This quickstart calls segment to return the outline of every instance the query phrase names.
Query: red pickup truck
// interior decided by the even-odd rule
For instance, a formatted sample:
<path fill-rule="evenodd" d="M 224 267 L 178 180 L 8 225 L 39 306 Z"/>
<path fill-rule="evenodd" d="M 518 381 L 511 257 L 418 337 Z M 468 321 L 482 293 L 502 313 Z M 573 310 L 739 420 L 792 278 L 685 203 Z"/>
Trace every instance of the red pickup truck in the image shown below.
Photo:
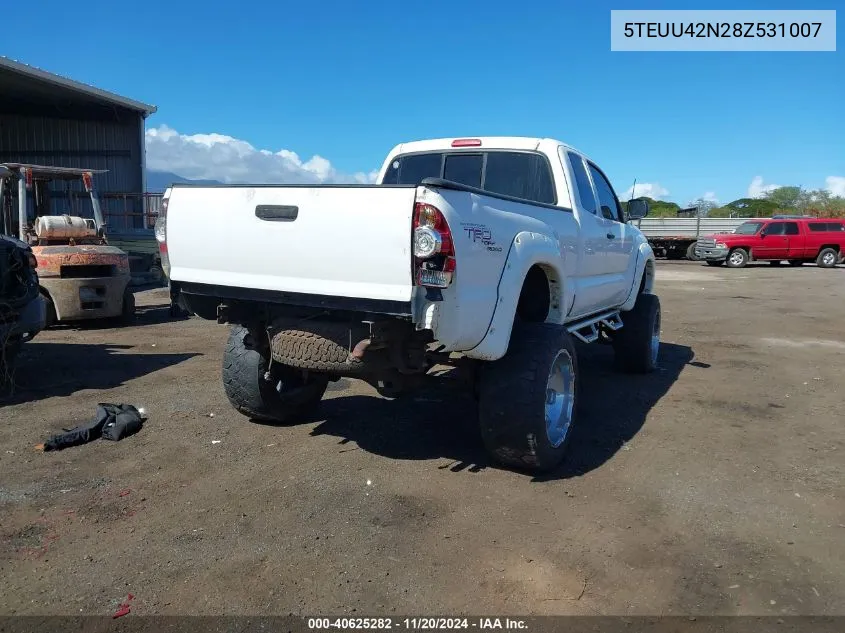
<path fill-rule="evenodd" d="M 732 233 L 710 235 L 698 240 L 695 246 L 695 256 L 713 266 L 719 266 L 724 263 L 730 268 L 743 268 L 749 261 L 764 260 L 777 264 L 786 259 L 790 265 L 797 266 L 814 261 L 819 267 L 832 268 L 843 261 L 845 250 L 845 219 L 808 219 L 804 218 L 786 219 L 773 218 L 752 220 L 742 224 Z"/>

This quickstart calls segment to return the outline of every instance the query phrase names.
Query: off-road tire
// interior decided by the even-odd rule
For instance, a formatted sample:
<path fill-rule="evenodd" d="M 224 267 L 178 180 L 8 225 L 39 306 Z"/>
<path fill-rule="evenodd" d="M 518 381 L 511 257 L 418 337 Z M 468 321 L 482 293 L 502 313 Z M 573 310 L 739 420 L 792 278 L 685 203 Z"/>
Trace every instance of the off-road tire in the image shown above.
<path fill-rule="evenodd" d="M 715 267 L 719 267 L 723 265 L 724 264 L 724 260 L 707 260 L 706 263 L 708 266 Z"/>
<path fill-rule="evenodd" d="M 794 260 L 788 260 L 789 265 L 793 267 L 799 267 L 803 265 L 804 264 L 804 260 L 798 260 L 792 259 Z"/>
<path fill-rule="evenodd" d="M 839 260 L 839 252 L 832 248 L 828 247 L 821 250 L 816 260 L 816 266 L 823 268 L 835 268 Z M 826 263 L 825 260 L 827 260 L 831 263 Z"/>
<path fill-rule="evenodd" d="M 222 378 L 225 392 L 232 406 L 240 413 L 254 420 L 274 422 L 290 422 L 305 415 L 319 403 L 327 387 L 328 376 L 311 373 L 306 377 L 301 371 L 275 363 L 270 364 L 269 347 L 257 341 L 254 334 L 242 326 L 233 326 L 227 342 L 222 365 Z M 272 375 L 271 381 L 264 378 L 269 366 Z M 275 388 L 280 381 L 282 385 L 281 393 Z"/>
<path fill-rule="evenodd" d="M 659 334 L 661 323 L 661 311 L 659 297 L 653 294 L 640 294 L 632 310 L 621 313 L 623 327 L 613 335 L 613 346 L 617 363 L 621 369 L 629 373 L 648 373 L 654 370 L 657 365 L 656 354 L 652 347 L 655 330 Z"/>
<path fill-rule="evenodd" d="M 733 248 L 728 254 L 725 263 L 728 268 L 742 268 L 746 266 L 750 259 L 748 251 L 742 248 Z M 730 259 L 736 254 L 736 262 L 734 262 Z"/>
<path fill-rule="evenodd" d="M 350 358 L 350 345 L 354 345 L 369 335 L 368 331 L 363 326 L 351 326 L 345 323 L 321 322 L 312 322 L 309 332 L 293 328 L 289 329 L 283 324 L 274 327 L 272 332 L 271 347 L 273 360 L 297 368 L 337 374 L 354 374 L 364 366 L 358 359 Z M 357 331 L 350 333 L 350 327 L 355 327 Z"/>
<path fill-rule="evenodd" d="M 563 327 L 549 324 L 516 322 L 514 327 L 508 351 L 504 357 L 496 361 L 484 364 L 478 376 L 479 414 L 480 431 L 485 447 L 493 459 L 503 465 L 536 472 L 547 472 L 557 467 L 561 462 L 577 419 L 579 379 L 577 357 L 571 337 Z M 554 362 L 561 351 L 570 354 L 574 371 L 574 406 L 569 428 L 562 442 L 557 447 L 552 444 L 546 431 L 545 408 L 547 381 Z"/>

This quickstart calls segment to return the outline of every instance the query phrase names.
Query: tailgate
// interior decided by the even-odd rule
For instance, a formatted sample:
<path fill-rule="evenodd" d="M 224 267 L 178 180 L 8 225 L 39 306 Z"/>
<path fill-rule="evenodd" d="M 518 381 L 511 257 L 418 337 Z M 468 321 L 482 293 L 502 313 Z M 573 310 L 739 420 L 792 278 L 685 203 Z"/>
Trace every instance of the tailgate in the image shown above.
<path fill-rule="evenodd" d="M 411 245 L 412 218 L 415 196 L 415 187 L 374 186 L 277 186 L 173 187 L 169 198 L 167 218 L 167 243 L 173 280 L 251 289 L 410 302 L 412 296 Z"/>

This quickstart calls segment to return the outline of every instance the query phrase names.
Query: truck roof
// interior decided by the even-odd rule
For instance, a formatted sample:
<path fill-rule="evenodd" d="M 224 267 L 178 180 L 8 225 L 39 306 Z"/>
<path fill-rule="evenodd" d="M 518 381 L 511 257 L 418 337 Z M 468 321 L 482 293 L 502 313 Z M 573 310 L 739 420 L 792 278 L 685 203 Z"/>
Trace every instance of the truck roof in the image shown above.
<path fill-rule="evenodd" d="M 391 150 L 390 155 L 421 152 L 462 149 L 470 150 L 487 149 L 509 149 L 531 151 L 537 151 L 543 144 L 556 145 L 563 145 L 583 155 L 581 151 L 565 143 L 551 138 L 508 136 L 476 136 L 474 137 L 458 137 L 430 139 L 400 143 Z M 453 143 L 462 141 L 475 141 L 474 145 L 453 145 Z"/>

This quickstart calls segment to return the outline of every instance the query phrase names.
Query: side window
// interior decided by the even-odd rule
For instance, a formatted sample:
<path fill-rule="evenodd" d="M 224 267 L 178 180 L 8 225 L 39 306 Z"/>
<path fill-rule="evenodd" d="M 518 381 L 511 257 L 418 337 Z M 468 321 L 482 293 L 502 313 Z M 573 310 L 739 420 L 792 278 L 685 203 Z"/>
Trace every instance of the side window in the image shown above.
<path fill-rule="evenodd" d="M 445 156 L 444 179 L 477 188 L 481 188 L 483 158 L 483 154 L 454 154 Z"/>
<path fill-rule="evenodd" d="M 784 225 L 784 235 L 799 235 L 799 228 L 797 223 L 793 222 L 785 222 Z"/>
<path fill-rule="evenodd" d="M 622 215 L 620 205 L 611 185 L 595 165 L 588 163 L 593 182 L 595 186 L 602 215 L 606 219 L 621 222 Z"/>
<path fill-rule="evenodd" d="M 817 223 L 812 223 L 808 224 L 809 232 L 825 232 L 830 230 L 830 226 L 824 223 L 820 223 L 816 222 Z"/>
<path fill-rule="evenodd" d="M 556 198 L 552 175 L 547 161 L 542 157 L 535 154 L 516 152 L 497 152 L 493 151 L 488 153 L 484 178 L 483 189 L 490 192 L 536 202 L 550 204 L 556 204 Z"/>
<path fill-rule="evenodd" d="M 774 222 L 769 224 L 765 227 L 765 231 L 766 235 L 784 235 L 784 222 Z"/>
<path fill-rule="evenodd" d="M 590 181 L 581 157 L 571 152 L 567 152 L 567 157 L 575 179 L 578 200 L 581 207 L 591 213 L 596 214 L 596 204 Z"/>

